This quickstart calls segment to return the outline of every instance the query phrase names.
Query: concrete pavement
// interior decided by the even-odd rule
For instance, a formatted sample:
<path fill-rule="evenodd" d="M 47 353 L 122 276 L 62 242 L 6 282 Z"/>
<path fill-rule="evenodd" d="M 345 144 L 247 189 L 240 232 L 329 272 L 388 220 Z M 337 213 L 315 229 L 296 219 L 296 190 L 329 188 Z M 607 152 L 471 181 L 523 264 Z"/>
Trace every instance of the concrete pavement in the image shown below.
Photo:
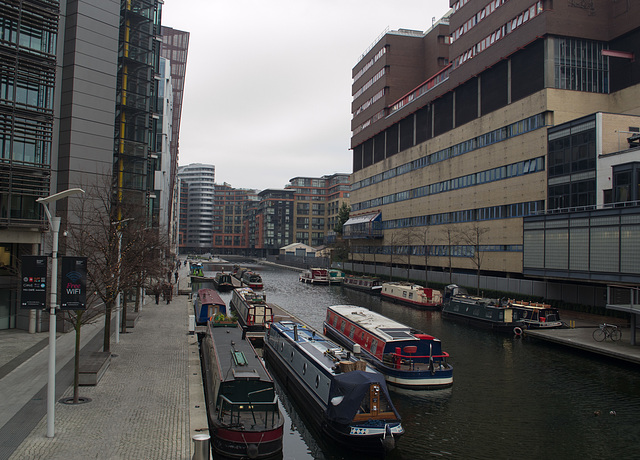
<path fill-rule="evenodd" d="M 157 305 L 148 297 L 134 328 L 121 335 L 118 345 L 112 338 L 110 366 L 97 386 L 80 386 L 80 396 L 91 401 L 76 405 L 62 404 L 59 399 L 73 396 L 72 384 L 74 333 L 60 334 L 56 342 L 57 386 L 55 413 L 55 438 L 47 438 L 46 397 L 48 345 L 43 342 L 49 334 L 29 334 L 23 330 L 0 335 L 0 387 L 0 459 L 122 459 L 191 459 L 193 446 L 192 439 L 193 434 L 208 432 L 196 335 L 188 334 L 188 315 L 193 313 L 189 296 L 177 296 L 167 305 L 165 301 Z M 82 326 L 83 345 L 90 351 L 101 349 L 102 323 Z M 180 290 L 188 289 L 188 267 L 180 270 Z"/>

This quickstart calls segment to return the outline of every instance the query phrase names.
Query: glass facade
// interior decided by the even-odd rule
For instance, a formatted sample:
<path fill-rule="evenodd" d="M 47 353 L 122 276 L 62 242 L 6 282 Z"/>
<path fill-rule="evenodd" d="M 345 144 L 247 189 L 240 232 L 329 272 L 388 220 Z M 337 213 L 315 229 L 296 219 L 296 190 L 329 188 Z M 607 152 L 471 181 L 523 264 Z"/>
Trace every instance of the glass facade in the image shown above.
<path fill-rule="evenodd" d="M 590 206 L 596 205 L 596 169 L 597 165 L 596 144 L 596 127 L 595 114 L 551 128 L 548 132 L 548 210 L 554 210 Z"/>
<path fill-rule="evenodd" d="M 608 57 L 602 55 L 602 50 L 608 49 L 607 43 L 581 39 L 565 37 L 558 37 L 554 39 L 555 55 L 555 88 L 600 93 L 609 93 L 609 72 Z"/>

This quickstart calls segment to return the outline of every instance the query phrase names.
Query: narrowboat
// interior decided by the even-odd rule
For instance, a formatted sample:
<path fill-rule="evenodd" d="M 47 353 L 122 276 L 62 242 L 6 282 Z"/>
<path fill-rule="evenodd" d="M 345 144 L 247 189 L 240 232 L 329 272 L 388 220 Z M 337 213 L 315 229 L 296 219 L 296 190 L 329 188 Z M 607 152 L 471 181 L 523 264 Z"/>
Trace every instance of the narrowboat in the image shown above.
<path fill-rule="evenodd" d="M 524 325 L 521 311 L 512 307 L 506 300 L 472 296 L 467 293 L 465 289 L 455 285 L 450 285 L 445 288 L 445 298 L 442 309 L 442 313 L 443 317 L 457 320 L 468 324 L 490 329 L 499 332 L 515 332 Z"/>
<path fill-rule="evenodd" d="M 381 295 L 387 299 L 396 302 L 401 303 L 415 307 L 422 308 L 436 309 L 441 307 L 442 303 L 442 293 L 438 290 L 433 289 L 410 283 L 404 282 L 386 282 L 382 284 Z"/>
<path fill-rule="evenodd" d="M 515 309 L 521 311 L 522 319 L 525 327 L 531 329 L 541 329 L 562 328 L 564 325 L 560 318 L 558 309 L 550 307 L 552 305 L 522 301 L 518 301 L 509 299 L 509 304 Z"/>
<path fill-rule="evenodd" d="M 343 281 L 345 277 L 344 273 L 340 270 L 336 269 L 328 269 L 329 284 L 341 284 Z"/>
<path fill-rule="evenodd" d="M 216 290 L 209 288 L 203 288 L 198 290 L 197 296 L 194 300 L 194 306 L 196 321 L 196 325 L 206 325 L 208 321 L 220 313 L 226 316 L 226 305 Z"/>
<path fill-rule="evenodd" d="M 249 269 L 245 267 L 241 267 L 237 265 L 234 265 L 232 271 L 232 276 L 239 280 L 242 280 L 242 276 L 244 272 L 249 270 Z"/>
<path fill-rule="evenodd" d="M 266 359 L 281 378 L 284 388 L 310 422 L 328 441 L 347 449 L 370 455 L 383 455 L 394 448 L 396 441 L 404 432 L 400 418 L 392 402 L 383 376 L 368 365 L 311 328 L 296 320 L 271 323 L 265 338 L 265 349 Z"/>
<path fill-rule="evenodd" d="M 280 410 L 273 380 L 250 342 L 243 338 L 242 329 L 235 324 L 222 327 L 214 321 L 210 321 L 201 343 L 201 352 L 203 368 L 206 405 L 213 451 L 217 457 L 245 459 L 261 459 L 281 455 L 283 442 L 283 430 L 284 418 Z"/>
<path fill-rule="evenodd" d="M 347 305 L 329 306 L 323 326 L 325 334 L 342 346 L 358 353 L 377 370 L 383 374 L 388 384 L 403 388 L 420 390 L 446 388 L 453 384 L 453 367 L 447 362 L 448 354 L 442 350 L 442 345 L 439 339 L 393 320 L 363 307 Z"/>
<path fill-rule="evenodd" d="M 216 289 L 220 292 L 227 292 L 233 289 L 234 287 L 233 281 L 231 275 L 228 273 L 222 272 L 218 272 L 214 278 L 213 283 Z"/>
<path fill-rule="evenodd" d="M 375 295 L 379 295 L 382 289 L 382 283 L 379 278 L 366 276 L 347 275 L 344 279 L 342 285 L 348 288 L 364 291 Z"/>
<path fill-rule="evenodd" d="M 321 268 L 311 268 L 303 271 L 299 276 L 299 281 L 306 283 L 317 284 L 329 284 L 329 277 L 327 269 Z"/>
<path fill-rule="evenodd" d="M 241 279 L 243 283 L 252 289 L 263 289 L 263 282 L 261 276 L 257 273 L 250 270 L 247 270 L 242 273 Z"/>
<path fill-rule="evenodd" d="M 262 293 L 258 293 L 247 287 L 237 288 L 233 291 L 232 298 L 230 302 L 231 307 L 238 313 L 238 320 L 243 329 L 253 333 L 258 332 L 262 336 L 268 323 L 273 322 L 273 315 L 272 308 L 266 302 L 266 294 Z"/>

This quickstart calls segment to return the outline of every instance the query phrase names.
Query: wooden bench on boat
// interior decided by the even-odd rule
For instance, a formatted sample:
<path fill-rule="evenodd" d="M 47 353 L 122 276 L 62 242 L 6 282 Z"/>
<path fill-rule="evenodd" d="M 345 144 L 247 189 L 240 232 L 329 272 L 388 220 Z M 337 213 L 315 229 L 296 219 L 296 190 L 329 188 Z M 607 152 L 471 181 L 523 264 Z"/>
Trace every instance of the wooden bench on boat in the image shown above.
<path fill-rule="evenodd" d="M 92 352 L 85 355 L 81 355 L 80 359 L 79 374 L 79 385 L 88 386 L 96 386 L 106 371 L 110 364 L 111 358 L 111 354 L 108 352 Z"/>

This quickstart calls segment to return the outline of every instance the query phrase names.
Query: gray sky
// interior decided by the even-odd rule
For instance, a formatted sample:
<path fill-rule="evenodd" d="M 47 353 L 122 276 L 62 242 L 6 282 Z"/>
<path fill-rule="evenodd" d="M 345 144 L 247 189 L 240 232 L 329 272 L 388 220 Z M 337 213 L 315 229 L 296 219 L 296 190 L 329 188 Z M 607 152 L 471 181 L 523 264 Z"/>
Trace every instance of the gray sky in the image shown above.
<path fill-rule="evenodd" d="M 216 165 L 216 183 L 226 182 L 237 188 L 283 188 L 291 178 L 298 176 L 318 177 L 327 174 L 351 172 L 350 130 L 351 110 L 351 71 L 361 56 L 385 30 L 410 29 L 425 31 L 448 11 L 449 0 L 238 0 L 224 1 L 202 0 L 164 0 L 162 25 L 190 32 L 190 36 L 181 127 L 179 164 L 204 163 Z"/>

